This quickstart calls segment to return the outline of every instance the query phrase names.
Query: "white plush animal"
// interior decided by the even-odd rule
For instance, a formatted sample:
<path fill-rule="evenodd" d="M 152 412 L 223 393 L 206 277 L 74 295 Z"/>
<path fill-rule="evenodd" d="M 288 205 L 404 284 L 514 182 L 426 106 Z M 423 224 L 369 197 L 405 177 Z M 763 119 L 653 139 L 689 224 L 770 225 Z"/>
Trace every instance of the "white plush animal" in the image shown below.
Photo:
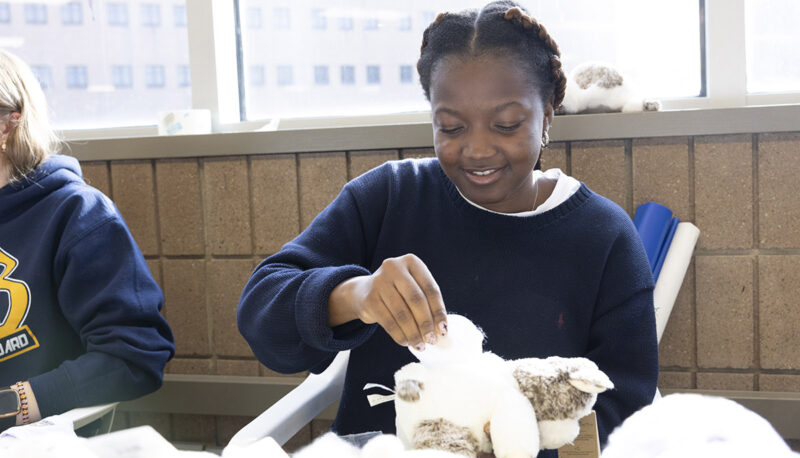
<path fill-rule="evenodd" d="M 576 66 L 567 79 L 567 85 L 564 99 L 556 114 L 569 114 L 617 112 L 658 111 L 661 107 L 660 101 L 642 98 L 629 78 L 625 77 L 611 65 L 594 62 L 590 62 Z"/>
<path fill-rule="evenodd" d="M 292 458 L 462 458 L 458 455 L 438 450 L 405 450 L 402 443 L 396 436 L 386 434 L 377 436 L 371 439 L 360 449 L 331 432 L 319 437 L 309 445 L 292 455 Z"/>
<path fill-rule="evenodd" d="M 482 349 L 483 334 L 468 318 L 450 314 L 448 318 L 448 335 L 422 352 L 410 350 L 421 362 L 408 364 L 395 373 L 395 402 L 397 435 L 407 448 L 419 449 L 430 448 L 448 451 L 471 457 L 492 452 L 497 457 L 535 457 L 541 448 L 557 448 L 572 441 L 578 433 L 578 420 L 590 411 L 598 393 L 614 386 L 606 376 L 591 362 L 583 358 L 550 358 L 543 360 L 532 358 L 508 361 Z"/>

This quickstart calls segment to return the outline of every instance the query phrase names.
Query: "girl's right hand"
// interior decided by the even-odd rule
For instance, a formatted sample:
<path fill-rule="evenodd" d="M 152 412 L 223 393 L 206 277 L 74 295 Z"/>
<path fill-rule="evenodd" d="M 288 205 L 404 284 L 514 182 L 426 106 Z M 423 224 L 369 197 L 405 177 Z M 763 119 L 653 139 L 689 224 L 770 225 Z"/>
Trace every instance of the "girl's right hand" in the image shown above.
<path fill-rule="evenodd" d="M 434 344 L 439 336 L 445 335 L 447 331 L 446 311 L 439 287 L 425 264 L 414 254 L 407 254 L 399 257 L 385 259 L 380 268 L 371 275 L 350 278 L 336 286 L 331 293 L 329 300 L 329 326 L 335 326 L 357 318 L 366 324 L 377 323 L 401 346 L 412 346 L 419 350 L 424 349 L 425 343 Z"/>

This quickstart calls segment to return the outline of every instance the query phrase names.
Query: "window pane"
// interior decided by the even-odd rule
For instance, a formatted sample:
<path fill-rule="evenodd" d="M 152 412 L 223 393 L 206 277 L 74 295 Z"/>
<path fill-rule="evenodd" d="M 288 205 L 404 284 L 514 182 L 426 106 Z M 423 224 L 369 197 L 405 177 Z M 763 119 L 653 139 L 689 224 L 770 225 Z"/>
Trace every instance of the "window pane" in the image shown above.
<path fill-rule="evenodd" d="M 796 0 L 772 0 L 768 2 L 761 1 L 745 0 L 746 34 L 747 90 L 751 93 L 800 91 L 800 59 L 797 51 L 800 46 L 800 34 L 797 27 L 797 21 L 800 16 L 800 3 Z"/>
<path fill-rule="evenodd" d="M 18 55 L 31 66 L 46 94 L 55 127 L 59 129 L 92 128 L 158 124 L 158 112 L 191 108 L 187 28 L 173 27 L 169 16 L 171 12 L 185 16 L 186 0 L 94 1 L 0 2 L 0 23 L 3 18 L 4 4 L 8 4 L 9 23 L 0 26 L 0 33 L 8 51 Z M 36 21 L 50 21 L 44 28 Z"/>
<path fill-rule="evenodd" d="M 437 0 L 425 2 L 342 0 L 335 2 L 316 0 L 301 2 L 269 2 L 265 0 L 240 0 L 240 14 L 246 17 L 248 8 L 262 8 L 273 16 L 261 29 L 242 29 L 244 69 L 256 64 L 272 70 L 263 87 L 245 86 L 246 118 L 327 116 L 426 111 L 429 107 L 417 82 L 416 66 L 423 31 L 440 11 L 455 11 L 483 6 L 487 0 Z M 547 27 L 559 44 L 567 73 L 578 64 L 590 61 L 605 61 L 617 66 L 647 97 L 660 98 L 697 96 L 701 89 L 699 0 L 608 0 L 600 2 L 593 0 L 522 0 L 522 4 Z M 330 68 L 328 83 L 321 85 L 317 67 Z"/>

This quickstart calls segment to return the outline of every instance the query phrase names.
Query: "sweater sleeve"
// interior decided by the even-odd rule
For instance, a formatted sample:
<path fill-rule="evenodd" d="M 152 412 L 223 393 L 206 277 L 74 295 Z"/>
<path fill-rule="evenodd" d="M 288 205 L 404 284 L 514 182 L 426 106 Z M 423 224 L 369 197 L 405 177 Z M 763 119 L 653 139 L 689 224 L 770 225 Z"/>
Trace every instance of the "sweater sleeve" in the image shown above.
<path fill-rule="evenodd" d="M 163 303 L 163 296 L 127 227 L 120 216 L 105 220 L 77 241 L 71 242 L 57 256 L 54 269 L 60 281 L 57 292 L 59 305 L 67 321 L 79 336 L 86 352 L 73 360 L 65 361 L 54 370 L 32 377 L 30 382 L 43 417 L 63 412 L 72 408 L 132 399 L 156 390 L 162 383 L 164 366 L 174 353 L 173 337 L 170 328 L 159 312 Z"/>
<path fill-rule="evenodd" d="M 369 259 L 378 229 L 362 215 L 367 214 L 374 220 L 385 211 L 385 200 L 380 197 L 380 191 L 367 194 L 370 198 L 359 207 L 353 189 L 376 175 L 372 173 L 347 185 L 335 200 L 323 210 L 304 232 L 283 247 L 281 251 L 265 260 L 257 267 L 243 290 L 237 313 L 238 328 L 259 360 L 274 371 L 290 373 L 306 370 L 318 372 L 326 368 L 337 352 L 353 348 L 363 343 L 373 334 L 376 325 L 366 325 L 357 320 L 332 328 L 328 326 L 328 302 L 331 291 L 341 282 L 352 277 L 370 274 Z"/>
<path fill-rule="evenodd" d="M 590 331 L 587 358 L 592 360 L 607 374 L 614 384 L 615 388 L 599 395 L 595 407 L 598 417 L 598 426 L 601 444 L 605 445 L 608 435 L 625 419 L 639 409 L 651 403 L 655 395 L 658 371 L 658 359 L 653 302 L 653 280 L 641 242 L 632 225 L 618 238 L 611 249 L 603 275 L 599 297 Z"/>

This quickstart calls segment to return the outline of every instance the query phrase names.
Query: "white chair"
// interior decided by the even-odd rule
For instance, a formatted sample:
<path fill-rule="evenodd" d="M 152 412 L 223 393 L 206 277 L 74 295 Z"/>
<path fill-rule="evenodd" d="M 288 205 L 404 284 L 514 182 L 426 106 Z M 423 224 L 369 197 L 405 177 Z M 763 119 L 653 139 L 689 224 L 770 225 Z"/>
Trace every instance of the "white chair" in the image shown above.
<path fill-rule="evenodd" d="M 302 383 L 235 434 L 222 454 L 233 456 L 239 451 L 251 447 L 264 447 L 274 442 L 281 446 L 326 408 L 339 400 L 342 391 L 349 355 L 349 350 L 339 353 L 329 367 L 320 374 L 311 374 Z M 656 316 L 657 339 L 660 341 L 690 262 L 700 230 L 690 222 L 680 222 L 677 228 L 656 283 L 654 293 L 654 305 Z"/>
<path fill-rule="evenodd" d="M 62 418 L 72 421 L 74 431 L 99 419 L 103 420 L 98 430 L 100 435 L 110 432 L 112 426 L 116 408 L 119 403 L 115 402 L 107 404 L 73 409 L 59 415 Z"/>

